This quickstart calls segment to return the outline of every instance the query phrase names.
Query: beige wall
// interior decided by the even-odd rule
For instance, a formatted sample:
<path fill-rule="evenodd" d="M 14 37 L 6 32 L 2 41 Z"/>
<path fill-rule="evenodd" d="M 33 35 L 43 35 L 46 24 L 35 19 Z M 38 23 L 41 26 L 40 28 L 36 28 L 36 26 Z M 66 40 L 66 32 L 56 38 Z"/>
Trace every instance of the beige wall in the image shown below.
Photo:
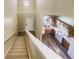
<path fill-rule="evenodd" d="M 17 3 L 18 1 L 17 6 L 18 7 L 17 10 L 18 22 L 18 28 L 19 32 L 21 30 L 26 30 L 26 23 L 28 25 L 28 23 L 26 22 L 29 17 L 30 16 L 34 16 L 35 14 L 35 0 L 29 0 L 29 6 L 26 6 L 22 3 L 24 3 L 24 0 L 18 0 Z M 30 19 L 29 24 L 31 21 Z M 32 26 L 33 28 L 33 25 Z M 29 27 L 30 26 L 28 26 L 28 27 Z"/>
<path fill-rule="evenodd" d="M 39 39 L 41 35 L 41 32 L 40 34 L 41 31 L 41 21 L 43 16 L 48 15 L 54 15 L 67 16 L 73 18 L 74 18 L 74 0 L 36 0 L 36 16 L 37 14 L 36 19 L 36 33 Z"/>
<path fill-rule="evenodd" d="M 17 0 L 4 0 L 4 39 L 7 39 L 16 32 L 17 32 L 17 13 L 16 15 L 17 9 Z"/>
<path fill-rule="evenodd" d="M 24 13 L 24 9 L 23 0 L 17 0 L 17 14 L 18 26 L 18 30 L 24 30 L 24 20 L 25 18 Z"/>
<path fill-rule="evenodd" d="M 4 44 L 5 50 L 4 48 L 4 53 L 5 57 L 6 55 L 13 44 L 16 38 L 17 34 L 15 34 L 17 31 L 17 13 L 16 15 L 17 9 L 17 0 L 4 0 L 4 39 L 5 39 Z"/>
<path fill-rule="evenodd" d="M 47 0 L 37 0 L 37 4 L 36 4 L 37 6 L 37 10 L 43 14 L 44 15 L 62 15 L 60 16 L 64 15 L 62 16 L 68 16 L 73 18 L 74 17 L 73 13 L 74 15 L 74 0 L 49 0 L 51 1 Z"/>
<path fill-rule="evenodd" d="M 7 54 L 10 50 L 10 49 L 16 40 L 17 38 L 17 33 L 16 33 L 9 38 L 9 39 L 4 42 L 4 56 L 5 58 Z"/>
<path fill-rule="evenodd" d="M 25 17 L 24 13 L 17 13 L 17 17 L 18 23 L 18 31 L 24 30 L 25 28 Z"/>

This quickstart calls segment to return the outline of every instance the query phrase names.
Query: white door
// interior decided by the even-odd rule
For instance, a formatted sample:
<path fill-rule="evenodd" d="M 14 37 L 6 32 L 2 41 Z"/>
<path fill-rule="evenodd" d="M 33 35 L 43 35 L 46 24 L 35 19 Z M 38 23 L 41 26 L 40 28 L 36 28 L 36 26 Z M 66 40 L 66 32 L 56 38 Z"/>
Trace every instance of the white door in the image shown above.
<path fill-rule="evenodd" d="M 26 18 L 26 30 L 33 31 L 34 31 L 34 17 L 32 16 L 30 16 Z"/>

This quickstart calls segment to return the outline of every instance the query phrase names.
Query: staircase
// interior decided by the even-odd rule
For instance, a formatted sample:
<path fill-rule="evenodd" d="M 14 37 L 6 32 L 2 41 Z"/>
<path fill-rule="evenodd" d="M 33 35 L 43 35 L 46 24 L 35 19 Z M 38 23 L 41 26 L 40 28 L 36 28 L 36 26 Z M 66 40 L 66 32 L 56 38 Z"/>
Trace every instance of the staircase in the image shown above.
<path fill-rule="evenodd" d="M 28 52 L 25 46 L 24 37 L 25 36 L 18 36 L 17 39 L 14 44 L 9 51 L 5 58 L 6 59 L 29 59 Z"/>

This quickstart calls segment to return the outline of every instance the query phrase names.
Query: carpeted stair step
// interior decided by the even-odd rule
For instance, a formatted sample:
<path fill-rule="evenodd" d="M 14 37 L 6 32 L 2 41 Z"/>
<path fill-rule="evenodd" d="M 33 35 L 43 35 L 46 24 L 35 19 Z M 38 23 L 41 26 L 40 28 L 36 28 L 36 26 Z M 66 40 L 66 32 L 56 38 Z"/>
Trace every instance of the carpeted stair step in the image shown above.
<path fill-rule="evenodd" d="M 12 46 L 5 59 L 29 59 L 28 53 L 26 52 L 28 52 L 25 46 L 24 41 L 24 37 L 22 36 L 23 37 L 18 37 L 16 41 L 13 46 Z"/>

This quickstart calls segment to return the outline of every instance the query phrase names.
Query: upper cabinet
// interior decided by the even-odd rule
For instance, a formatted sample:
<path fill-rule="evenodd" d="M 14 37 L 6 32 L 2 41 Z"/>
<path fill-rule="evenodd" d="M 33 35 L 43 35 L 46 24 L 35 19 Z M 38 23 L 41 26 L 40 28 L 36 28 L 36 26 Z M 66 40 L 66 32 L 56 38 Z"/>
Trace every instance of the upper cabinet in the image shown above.
<path fill-rule="evenodd" d="M 69 36 L 74 37 L 74 20 L 68 17 L 62 16 L 50 15 L 46 16 L 45 16 L 43 20 L 43 23 L 45 27 L 49 27 L 49 29 L 52 25 L 53 26 L 58 28 L 58 31 L 62 32 L 65 36 Z"/>
<path fill-rule="evenodd" d="M 57 17 L 59 16 L 53 15 L 54 16 L 50 15 L 51 23 L 52 26 L 57 26 Z"/>
<path fill-rule="evenodd" d="M 63 22 L 73 27 L 74 27 L 74 19 L 73 19 L 69 17 L 63 16 L 59 16 L 58 19 Z"/>
<path fill-rule="evenodd" d="M 74 36 L 74 27 L 70 26 L 69 26 L 68 30 L 69 36 Z"/>
<path fill-rule="evenodd" d="M 61 21 L 59 22 L 64 24 L 62 26 L 66 28 L 67 30 L 68 28 L 68 36 L 70 36 L 74 37 L 74 20 L 70 18 L 66 17 L 58 17 L 58 21 Z"/>

